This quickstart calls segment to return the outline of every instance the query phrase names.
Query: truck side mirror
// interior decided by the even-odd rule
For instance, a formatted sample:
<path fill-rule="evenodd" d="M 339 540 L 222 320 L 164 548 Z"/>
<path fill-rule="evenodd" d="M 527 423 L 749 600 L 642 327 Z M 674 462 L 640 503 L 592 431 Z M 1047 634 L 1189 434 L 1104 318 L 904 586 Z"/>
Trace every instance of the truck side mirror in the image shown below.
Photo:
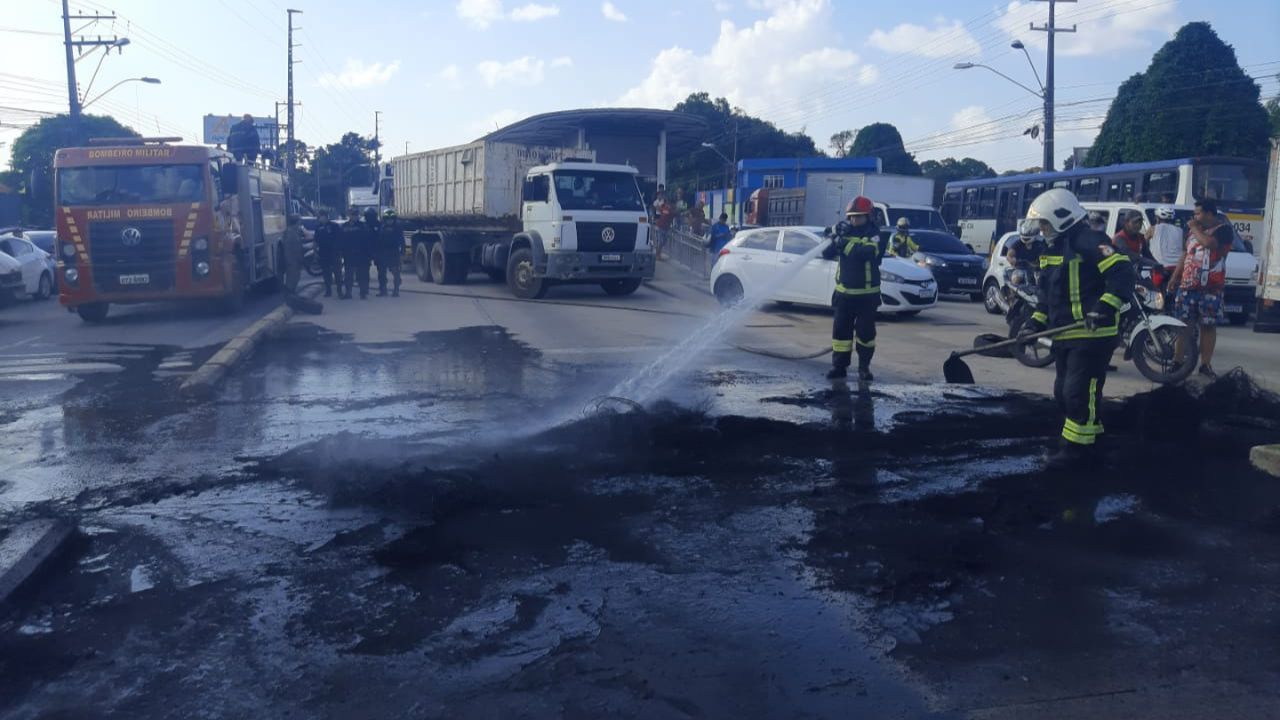
<path fill-rule="evenodd" d="M 220 169 L 220 179 L 224 195 L 229 196 L 234 195 L 238 193 L 238 165 L 234 163 L 224 163 Z"/>

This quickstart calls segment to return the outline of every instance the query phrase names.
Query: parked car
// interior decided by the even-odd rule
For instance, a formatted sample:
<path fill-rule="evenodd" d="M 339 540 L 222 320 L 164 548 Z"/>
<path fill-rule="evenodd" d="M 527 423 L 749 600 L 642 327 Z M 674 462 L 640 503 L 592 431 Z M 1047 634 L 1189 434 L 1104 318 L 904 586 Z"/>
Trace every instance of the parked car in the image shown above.
<path fill-rule="evenodd" d="M 1019 242 L 1019 234 L 1015 232 L 1008 232 L 999 239 L 993 246 L 992 255 L 989 259 L 987 268 L 982 284 L 984 306 L 989 313 L 996 314 L 1002 314 L 1008 310 L 1005 292 L 1007 284 L 1006 272 L 1012 268 L 1007 258 L 1007 254 L 1012 242 Z"/>
<path fill-rule="evenodd" d="M 37 247 L 52 256 L 54 255 L 54 249 L 56 236 L 56 232 L 52 230 L 25 230 L 21 233 L 21 237 L 29 241 Z"/>
<path fill-rule="evenodd" d="M 21 264 L 15 259 L 4 253 L 0 252 L 0 306 L 11 303 L 26 295 L 26 286 L 23 276 Z"/>
<path fill-rule="evenodd" d="M 56 289 L 54 283 L 55 267 L 51 255 L 42 250 L 26 239 L 13 236 L 0 237 L 0 252 L 17 262 L 22 275 L 24 285 L 21 292 L 31 296 L 36 299 L 46 299 L 52 296 Z"/>
<path fill-rule="evenodd" d="M 949 233 L 930 230 L 913 230 L 909 233 L 919 247 L 919 251 L 910 260 L 929 270 L 937 282 L 939 293 L 966 294 L 974 301 L 982 300 L 982 281 L 987 268 L 987 260 L 973 251 L 958 238 Z"/>
<path fill-rule="evenodd" d="M 731 305 L 748 296 L 765 293 L 768 300 L 829 308 L 835 288 L 836 261 L 815 257 L 779 285 L 776 280 L 787 266 L 826 241 L 823 227 L 793 226 L 740 230 L 721 252 L 709 278 L 712 292 L 722 304 Z M 881 262 L 881 312 L 914 315 L 935 305 L 937 300 L 937 284 L 928 270 L 902 258 L 886 257 Z"/>

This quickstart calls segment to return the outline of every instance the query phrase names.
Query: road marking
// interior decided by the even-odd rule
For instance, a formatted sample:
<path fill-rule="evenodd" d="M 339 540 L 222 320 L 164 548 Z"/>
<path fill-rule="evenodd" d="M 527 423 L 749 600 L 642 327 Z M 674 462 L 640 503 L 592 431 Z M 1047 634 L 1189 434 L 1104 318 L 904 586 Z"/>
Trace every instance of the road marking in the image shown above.
<path fill-rule="evenodd" d="M 0 347 L 4 349 L 15 348 L 31 343 L 39 339 L 44 336 L 36 335 L 14 343 Z"/>

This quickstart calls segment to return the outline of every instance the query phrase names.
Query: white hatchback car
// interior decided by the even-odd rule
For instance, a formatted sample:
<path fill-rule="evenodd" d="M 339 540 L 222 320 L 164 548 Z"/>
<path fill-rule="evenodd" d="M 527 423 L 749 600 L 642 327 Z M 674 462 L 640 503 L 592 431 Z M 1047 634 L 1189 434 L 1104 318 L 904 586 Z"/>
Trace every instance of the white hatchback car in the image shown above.
<path fill-rule="evenodd" d="M 710 278 L 710 288 L 721 304 L 733 304 L 745 297 L 764 296 L 767 300 L 825 307 L 830 307 L 835 287 L 836 261 L 815 257 L 799 268 L 790 267 L 799 259 L 827 241 L 822 227 L 797 226 L 793 227 L 769 227 L 740 231 L 724 248 L 717 259 Z M 908 260 L 891 256 L 881 260 L 881 304 L 878 312 L 914 315 L 937 304 L 938 286 L 930 271 Z"/>
<path fill-rule="evenodd" d="M 54 274 L 55 270 L 51 255 L 47 253 L 29 241 L 12 235 L 0 236 L 0 251 L 18 263 L 24 282 L 25 293 L 36 299 L 46 299 L 55 294 Z"/>

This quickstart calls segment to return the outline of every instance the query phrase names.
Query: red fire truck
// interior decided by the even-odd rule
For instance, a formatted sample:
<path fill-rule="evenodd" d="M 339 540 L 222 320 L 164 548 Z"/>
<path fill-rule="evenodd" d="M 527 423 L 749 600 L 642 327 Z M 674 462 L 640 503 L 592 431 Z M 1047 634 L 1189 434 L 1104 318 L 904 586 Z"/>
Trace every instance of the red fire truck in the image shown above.
<path fill-rule="evenodd" d="M 232 310 L 239 309 L 250 286 L 278 280 L 283 271 L 284 255 L 282 241 L 287 212 L 285 179 L 277 170 L 237 163 L 224 151 L 202 146 L 176 145 L 180 138 L 113 138 L 90 141 L 89 147 L 65 148 L 56 152 L 54 185 L 57 238 L 57 267 L 61 303 L 90 323 L 105 320 L 110 304 L 181 300 L 216 300 Z"/>

